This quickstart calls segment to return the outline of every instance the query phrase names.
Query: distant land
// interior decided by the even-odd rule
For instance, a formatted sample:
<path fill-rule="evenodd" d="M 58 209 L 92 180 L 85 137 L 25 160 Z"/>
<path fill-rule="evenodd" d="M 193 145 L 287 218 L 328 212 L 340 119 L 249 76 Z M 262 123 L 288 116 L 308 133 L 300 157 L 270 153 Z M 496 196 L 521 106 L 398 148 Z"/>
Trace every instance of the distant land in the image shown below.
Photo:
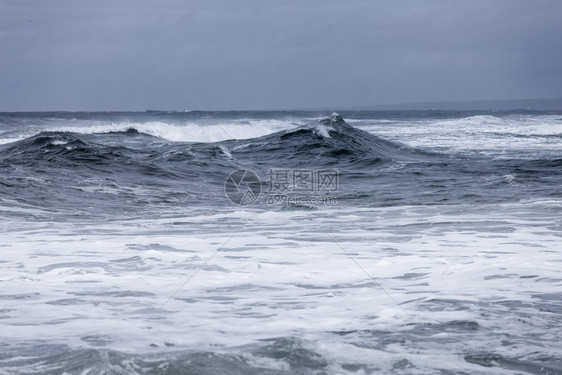
<path fill-rule="evenodd" d="M 395 104 L 375 105 L 365 106 L 364 108 L 358 107 L 351 108 L 354 110 L 443 110 L 532 110 L 562 110 L 562 98 L 556 99 L 526 99 L 504 100 L 486 100 L 464 101 L 450 101 L 428 102 L 404 103 Z"/>

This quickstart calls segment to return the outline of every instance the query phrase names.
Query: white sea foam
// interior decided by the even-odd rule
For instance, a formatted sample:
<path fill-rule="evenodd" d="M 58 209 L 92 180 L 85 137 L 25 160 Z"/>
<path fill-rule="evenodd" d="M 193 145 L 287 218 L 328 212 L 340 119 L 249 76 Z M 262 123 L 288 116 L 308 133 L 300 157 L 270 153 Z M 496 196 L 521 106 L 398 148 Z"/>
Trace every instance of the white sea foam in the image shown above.
<path fill-rule="evenodd" d="M 353 124 L 380 137 L 390 140 L 403 143 L 413 147 L 440 152 L 469 153 L 479 153 L 497 157 L 522 158 L 537 157 L 537 152 L 542 153 L 546 158 L 562 157 L 562 123 L 557 116 L 512 116 L 499 118 L 494 116 L 473 116 L 465 118 L 442 120 L 413 119 L 403 120 L 388 124 L 375 120 L 363 120 Z"/>
<path fill-rule="evenodd" d="M 70 132 L 80 134 L 100 134 L 114 132 L 124 132 L 130 129 L 135 129 L 139 132 L 171 141 L 194 142 L 215 142 L 230 139 L 248 139 L 262 136 L 284 130 L 296 128 L 294 123 L 278 120 L 248 120 L 246 121 L 214 122 L 200 123 L 195 122 L 177 123 L 170 123 L 159 121 L 137 122 L 100 123 L 94 124 L 84 121 L 80 122 L 74 121 L 68 124 L 26 127 L 15 133 L 13 131 L 6 134 L 0 134 L 0 145 L 21 140 L 43 132 Z"/>
<path fill-rule="evenodd" d="M 338 364 L 347 362 L 338 349 L 349 348 L 345 357 L 355 363 L 376 363 L 390 369 L 395 361 L 405 357 L 417 370 L 432 369 L 432 360 L 439 360 L 443 369 L 469 371 L 479 368 L 461 359 L 451 361 L 459 352 L 486 352 L 504 332 L 523 340 L 527 334 L 549 335 L 552 314 L 533 310 L 533 325 L 513 319 L 513 314 L 529 312 L 529 307 L 505 307 L 514 301 L 531 306 L 542 301 L 535 296 L 559 293 L 561 279 L 559 237 L 560 217 L 544 208 L 555 206 L 549 201 L 473 207 L 468 206 L 396 207 L 369 209 L 327 209 L 311 212 L 287 211 L 276 212 L 243 210 L 198 216 L 186 213 L 184 218 L 90 224 L 4 224 L 0 283 L 15 302 L 2 315 L 4 340 L 37 340 L 40 325 L 42 339 L 81 347 L 90 345 L 82 338 L 102 335 L 107 341 L 106 348 L 135 352 L 163 351 L 170 342 L 174 349 L 233 348 L 265 338 L 295 336 L 317 345 L 313 349 Z M 430 347 L 425 340 L 407 341 L 395 346 L 358 348 L 355 335 L 337 336 L 332 332 L 401 332 L 405 334 L 419 325 L 437 325 L 455 321 L 472 322 L 482 328 L 458 338 L 455 330 L 441 330 L 442 337 L 432 337 Z M 558 341 L 549 340 L 548 348 L 527 342 L 523 355 L 537 350 L 554 355 L 562 349 Z M 507 357 L 515 355 L 516 346 L 498 348 Z"/>

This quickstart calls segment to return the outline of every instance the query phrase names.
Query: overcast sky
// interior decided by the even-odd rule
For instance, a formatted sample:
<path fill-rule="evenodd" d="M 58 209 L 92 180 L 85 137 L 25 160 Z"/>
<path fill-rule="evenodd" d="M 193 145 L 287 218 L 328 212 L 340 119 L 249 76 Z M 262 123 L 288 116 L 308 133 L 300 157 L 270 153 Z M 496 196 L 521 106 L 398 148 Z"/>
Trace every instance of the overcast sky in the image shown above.
<path fill-rule="evenodd" d="M 562 98 L 562 1 L 330 1 L 236 1 L 232 0 L 178 1 L 50 1 L 0 0 L 0 111 L 33 110 L 259 109 L 324 108 L 426 101 L 537 98 Z"/>

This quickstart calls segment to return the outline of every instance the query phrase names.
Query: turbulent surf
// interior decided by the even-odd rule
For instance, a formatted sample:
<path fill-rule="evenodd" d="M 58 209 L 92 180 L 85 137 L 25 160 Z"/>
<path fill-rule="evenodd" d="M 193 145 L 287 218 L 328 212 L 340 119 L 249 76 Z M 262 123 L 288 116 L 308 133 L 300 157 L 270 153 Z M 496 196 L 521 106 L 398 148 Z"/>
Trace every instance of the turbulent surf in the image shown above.
<path fill-rule="evenodd" d="M 385 111 L 331 114 L 319 112 L 148 112 L 140 113 L 0 113 L 0 222 L 2 227 L 0 293 L 0 374 L 142 374 L 146 373 L 327 374 L 527 373 L 562 374 L 561 318 L 562 254 L 562 112 L 512 111 Z"/>

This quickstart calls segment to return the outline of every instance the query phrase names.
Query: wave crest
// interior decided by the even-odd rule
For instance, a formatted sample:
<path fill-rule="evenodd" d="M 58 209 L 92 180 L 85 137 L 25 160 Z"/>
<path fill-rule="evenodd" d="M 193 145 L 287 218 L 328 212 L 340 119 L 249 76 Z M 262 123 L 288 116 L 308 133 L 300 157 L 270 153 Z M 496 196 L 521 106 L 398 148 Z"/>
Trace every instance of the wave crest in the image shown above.
<path fill-rule="evenodd" d="M 159 121 L 135 122 L 121 121 L 123 122 L 93 124 L 75 123 L 64 125 L 41 127 L 33 126 L 22 129 L 17 129 L 0 134 L 0 144 L 5 144 L 23 140 L 45 132 L 60 133 L 72 133 L 86 135 L 92 135 L 122 133 L 141 133 L 169 141 L 180 142 L 196 142 L 207 143 L 218 142 L 230 139 L 251 139 L 284 130 L 294 128 L 295 124 L 286 121 L 276 120 L 252 120 L 248 121 L 228 122 L 210 122 L 206 124 L 200 124 L 191 122 L 183 123 L 175 123 Z"/>

